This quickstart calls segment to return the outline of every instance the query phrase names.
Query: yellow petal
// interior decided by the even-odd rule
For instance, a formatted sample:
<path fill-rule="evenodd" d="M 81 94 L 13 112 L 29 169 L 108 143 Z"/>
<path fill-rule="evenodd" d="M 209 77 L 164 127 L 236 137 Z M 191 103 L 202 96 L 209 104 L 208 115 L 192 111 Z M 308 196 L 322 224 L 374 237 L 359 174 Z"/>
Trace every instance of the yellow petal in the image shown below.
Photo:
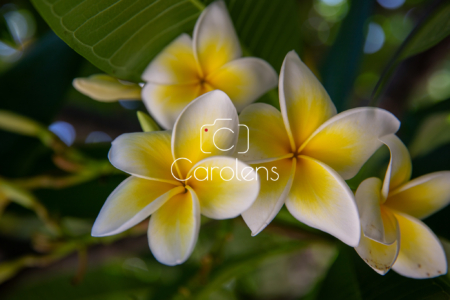
<path fill-rule="evenodd" d="M 159 209 L 154 213 L 150 219 L 148 235 L 150 249 L 157 260 L 162 263 L 171 266 L 180 264 L 187 260 L 194 248 L 197 240 L 200 226 L 200 209 L 197 197 L 193 191 L 189 189 L 184 193 L 176 195 L 169 200 Z"/>
<path fill-rule="evenodd" d="M 185 107 L 202 93 L 202 86 L 199 84 L 171 85 L 166 85 L 147 83 L 142 90 L 142 98 L 147 109 L 155 120 L 165 129 L 172 129 L 177 118 Z"/>
<path fill-rule="evenodd" d="M 216 1 L 209 5 L 202 13 L 196 23 L 193 36 L 194 52 L 203 72 L 203 76 L 207 76 L 228 62 L 240 57 L 242 55 L 239 41 L 226 7 L 224 1 Z"/>
<path fill-rule="evenodd" d="M 189 84 L 198 83 L 200 78 L 199 73 L 199 67 L 194 57 L 192 39 L 186 34 L 182 34 L 165 48 L 156 56 L 143 73 L 142 79 L 147 82 L 172 85 L 175 84 Z"/>
<path fill-rule="evenodd" d="M 141 100 L 141 87 L 137 84 L 132 83 L 126 84 L 111 76 L 103 74 L 96 74 L 86 78 L 75 78 L 73 81 L 74 88 L 80 92 L 92 98 L 92 99 L 104 102 L 112 102 L 120 100 Z"/>
<path fill-rule="evenodd" d="M 414 278 L 427 278 L 439 276 L 447 273 L 447 264 L 445 254 L 439 241 L 432 231 L 423 223 L 419 220 L 405 214 L 399 213 L 394 213 L 398 221 L 400 230 L 400 238 L 401 242 L 399 255 L 393 267 L 396 272 L 404 276 Z"/>
<path fill-rule="evenodd" d="M 366 237 L 361 233 L 361 237 L 359 245 L 355 249 L 361 258 L 372 268 L 379 274 L 384 275 L 391 269 L 397 258 L 399 251 L 399 241 L 395 241 L 392 245 L 386 245 L 375 241 Z"/>
<path fill-rule="evenodd" d="M 281 69 L 279 83 L 279 93 L 281 110 L 286 127 L 295 142 L 296 148 L 300 147 L 307 138 L 322 124 L 331 117 L 336 114 L 336 109 L 324 88 L 314 75 L 300 59 L 295 51 L 291 51 L 286 56 Z"/>
<path fill-rule="evenodd" d="M 389 195 L 384 205 L 413 216 L 417 218 L 422 219 L 432 214 L 446 206 L 450 201 L 450 171 L 441 171 L 432 173 L 416 178 L 392 191 Z"/>
<path fill-rule="evenodd" d="M 392 134 L 379 139 L 389 148 L 391 156 L 388 168 L 385 177 L 382 190 L 384 199 L 385 200 L 389 194 L 389 190 L 392 190 L 404 183 L 410 180 L 412 167 L 411 160 L 408 150 L 406 147 L 398 137 Z"/>
<path fill-rule="evenodd" d="M 262 164 L 252 165 L 255 169 L 260 177 L 261 187 L 258 197 L 251 207 L 242 214 L 244 220 L 252 232 L 252 236 L 256 235 L 264 229 L 274 218 L 276 216 L 283 205 L 291 188 L 294 177 L 296 164 L 295 158 L 293 159 L 286 159 Z"/>
<path fill-rule="evenodd" d="M 199 97 L 188 105 L 181 114 L 174 125 L 172 140 L 172 149 L 182 176 L 186 176 L 189 170 L 198 162 L 207 157 L 215 155 L 230 155 L 234 152 L 237 142 L 239 129 L 237 112 L 233 104 L 227 95 L 223 91 L 215 90 Z"/>
<path fill-rule="evenodd" d="M 131 133 L 123 134 L 115 139 L 112 143 L 111 149 L 109 153 L 109 160 L 115 167 L 134 176 L 181 185 L 171 174 L 171 168 L 173 161 L 171 150 L 171 136 L 170 132 L 159 131 L 161 132 L 153 132 Z"/>
<path fill-rule="evenodd" d="M 297 163 L 296 171 L 291 190 L 286 201 L 286 205 L 291 214 L 300 221 L 307 225 L 324 231 L 336 237 L 351 246 L 358 246 L 360 235 L 360 222 L 356 205 L 353 194 L 343 179 L 332 169 L 328 166 L 312 158 L 304 156 L 299 156 Z"/>
<path fill-rule="evenodd" d="M 382 109 L 365 107 L 348 110 L 333 117 L 318 128 L 304 144 L 299 150 L 301 154 L 312 157 L 325 163 L 338 172 L 345 180 L 354 177 L 362 166 L 367 160 L 382 144 L 379 138 L 386 135 L 395 133 L 398 129 L 400 124 L 396 117 L 390 113 Z"/>
<path fill-rule="evenodd" d="M 202 160 L 191 169 L 188 175 L 191 178 L 186 182 L 194 190 L 198 197 L 200 204 L 202 214 L 213 219 L 226 219 L 236 217 L 249 208 L 253 203 L 258 195 L 260 184 L 255 171 L 249 166 L 239 161 L 236 158 L 217 156 Z"/>
<path fill-rule="evenodd" d="M 159 208 L 169 199 L 177 194 L 184 192 L 184 187 L 174 185 L 167 183 L 144 179 L 132 176 L 120 184 L 110 195 L 103 206 L 92 228 L 92 236 L 104 236 L 113 235 L 124 231 L 132 227 L 142 221 Z"/>
<path fill-rule="evenodd" d="M 240 111 L 249 104 L 256 100 L 265 93 L 277 85 L 277 74 L 273 68 L 268 63 L 261 59 L 250 57 L 245 57 L 230 62 L 224 65 L 206 78 L 207 82 L 216 89 L 224 91 L 232 100 L 238 111 Z"/>
<path fill-rule="evenodd" d="M 238 152 L 237 157 L 242 160 L 251 163 L 256 163 L 274 159 L 292 154 L 290 143 L 286 130 L 284 126 L 281 114 L 277 109 L 270 105 L 262 103 L 256 103 L 245 108 L 239 116 L 239 121 L 241 125 L 239 133 Z M 244 128 L 246 126 L 249 128 Z"/>

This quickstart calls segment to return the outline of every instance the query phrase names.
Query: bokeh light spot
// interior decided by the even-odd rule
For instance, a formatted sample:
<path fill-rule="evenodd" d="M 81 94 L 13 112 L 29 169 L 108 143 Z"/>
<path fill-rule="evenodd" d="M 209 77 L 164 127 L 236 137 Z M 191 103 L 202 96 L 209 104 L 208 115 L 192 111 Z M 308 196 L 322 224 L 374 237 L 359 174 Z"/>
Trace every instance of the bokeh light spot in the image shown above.
<path fill-rule="evenodd" d="M 75 140 L 76 134 L 74 127 L 70 124 L 66 122 L 62 121 L 58 121 L 53 123 L 47 128 L 61 139 L 60 140 L 64 142 L 67 146 L 71 146 Z"/>
<path fill-rule="evenodd" d="M 385 40 L 385 36 L 384 32 L 382 28 L 379 24 L 372 22 L 369 25 L 368 31 L 364 47 L 364 53 L 370 54 L 378 51 L 383 47 Z"/>

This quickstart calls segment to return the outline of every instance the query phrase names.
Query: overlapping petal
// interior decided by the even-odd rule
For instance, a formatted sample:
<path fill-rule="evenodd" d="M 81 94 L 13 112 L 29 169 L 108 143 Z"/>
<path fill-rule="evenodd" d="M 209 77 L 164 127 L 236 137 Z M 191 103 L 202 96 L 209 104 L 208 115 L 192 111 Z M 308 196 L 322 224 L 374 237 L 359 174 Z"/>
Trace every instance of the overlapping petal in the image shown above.
<path fill-rule="evenodd" d="M 192 42 L 191 38 L 186 34 L 182 34 L 162 50 L 151 62 L 142 75 L 142 79 L 147 82 L 172 85 L 175 84 L 190 84 L 199 83 L 199 67 L 194 56 Z"/>
<path fill-rule="evenodd" d="M 171 149 L 171 136 L 170 132 L 162 131 L 157 132 L 152 132 L 132 133 L 122 134 L 113 141 L 111 149 L 109 153 L 109 160 L 116 168 L 135 176 L 155 180 L 172 183 L 179 185 L 181 184 L 175 180 L 170 171 L 173 160 Z"/>
<path fill-rule="evenodd" d="M 247 153 L 238 154 L 237 157 L 242 160 L 251 163 L 256 163 L 269 160 L 280 157 L 284 157 L 292 152 L 289 139 L 285 128 L 281 114 L 277 109 L 270 105 L 262 103 L 257 103 L 247 106 L 241 113 L 239 117 L 240 124 L 248 126 L 248 130 L 241 128 L 239 132 L 238 151 Z"/>
<path fill-rule="evenodd" d="M 238 111 L 240 111 L 249 104 L 253 102 L 269 90 L 273 88 L 277 85 L 277 74 L 273 68 L 268 63 L 261 59 L 252 57 L 245 57 L 229 62 L 208 76 L 206 80 L 210 85 L 217 89 L 224 91 L 232 100 Z"/>
<path fill-rule="evenodd" d="M 156 259 L 161 263 L 172 266 L 183 263 L 191 254 L 197 241 L 200 224 L 200 208 L 196 194 L 190 189 L 184 193 L 178 194 L 169 200 L 159 209 L 153 214 L 150 220 L 148 232 L 149 244 L 151 250 Z"/>
<path fill-rule="evenodd" d="M 236 110 L 228 96 L 223 92 L 218 90 L 214 90 L 199 97 L 188 105 L 177 120 L 174 126 L 172 141 L 172 150 L 176 159 L 178 159 L 177 164 L 180 170 L 181 176 L 186 176 L 190 169 L 198 162 L 207 157 L 215 155 L 230 155 L 235 151 L 238 135 L 238 118 Z"/>
<path fill-rule="evenodd" d="M 110 195 L 103 206 L 92 228 L 92 236 L 106 236 L 116 234 L 124 231 L 139 223 L 163 205 L 169 199 L 175 195 L 184 192 L 184 188 L 168 183 L 144 179 L 132 176 L 121 183 Z"/>
<path fill-rule="evenodd" d="M 301 154 L 312 157 L 323 162 L 338 172 L 345 180 L 353 177 L 367 160 L 383 143 L 378 138 L 394 133 L 398 130 L 400 123 L 396 117 L 390 113 L 382 109 L 365 107 L 348 110 L 333 117 L 319 127 L 303 145 L 299 150 Z"/>
<path fill-rule="evenodd" d="M 392 267 L 396 260 L 399 252 L 400 246 L 399 239 L 390 245 L 386 245 L 375 241 L 371 239 L 366 237 L 361 233 L 361 237 L 359 245 L 355 249 L 356 251 L 364 261 L 378 273 L 382 275 L 386 274 Z"/>
<path fill-rule="evenodd" d="M 323 123 L 331 117 L 336 114 L 336 109 L 325 89 L 310 70 L 300 59 L 295 51 L 291 51 L 286 56 L 281 69 L 279 81 L 279 88 L 280 106 L 284 121 L 289 134 L 290 134 L 295 142 L 297 148 L 301 146 L 306 139 Z"/>
<path fill-rule="evenodd" d="M 358 207 L 362 230 L 365 236 L 373 240 L 380 242 L 384 242 L 384 229 L 380 206 L 381 202 L 381 189 L 382 183 L 380 179 L 376 178 L 368 178 L 359 185 L 355 195 L 356 202 Z"/>
<path fill-rule="evenodd" d="M 392 134 L 379 138 L 389 149 L 391 155 L 389 164 L 384 181 L 382 191 L 384 200 L 386 200 L 390 189 L 392 190 L 409 180 L 411 176 L 411 172 L 412 168 L 411 159 L 407 148 L 398 137 Z"/>
<path fill-rule="evenodd" d="M 225 64 L 237 58 L 241 57 L 242 54 L 238 38 L 235 31 L 224 2 L 222 1 L 216 1 L 209 5 L 202 13 L 196 23 L 193 36 L 194 49 L 194 53 L 205 77 Z"/>
<path fill-rule="evenodd" d="M 286 205 L 291 214 L 300 221 L 312 227 L 320 229 L 333 235 L 341 240 L 345 243 L 351 246 L 357 246 L 360 238 L 360 222 L 356 205 L 353 194 L 343 179 L 331 168 L 325 164 L 312 158 L 304 156 L 299 156 L 297 164 L 295 176 L 293 184 L 287 200 Z"/>
<path fill-rule="evenodd" d="M 418 219 L 402 213 L 395 213 L 395 216 L 398 221 L 401 239 L 400 250 L 398 257 L 393 267 L 396 272 L 404 276 L 414 278 L 429 278 L 439 276 L 447 273 L 447 263 L 444 251 L 438 239 L 428 227 Z"/>
<path fill-rule="evenodd" d="M 441 171 L 432 173 L 416 178 L 405 184 L 390 192 L 388 199 L 385 203 L 386 206 L 420 219 L 424 218 L 430 215 L 448 205 L 450 201 L 450 171 Z"/>
<path fill-rule="evenodd" d="M 252 232 L 252 236 L 256 235 L 264 229 L 273 219 L 277 214 L 285 202 L 291 188 L 295 173 L 296 163 L 296 159 L 285 159 L 251 166 L 257 170 L 260 177 L 261 188 L 258 197 L 251 207 L 242 214 L 244 220 Z"/>
<path fill-rule="evenodd" d="M 249 166 L 231 157 L 216 156 L 202 160 L 192 168 L 188 175 L 189 179 L 186 183 L 193 188 L 199 199 L 202 214 L 213 219 L 224 219 L 236 217 L 249 208 L 253 203 L 258 195 L 260 184 L 255 171 Z"/>
<path fill-rule="evenodd" d="M 199 84 L 169 85 L 163 85 L 159 84 L 147 83 L 142 90 L 142 97 L 147 109 L 153 117 L 163 128 L 172 129 L 173 126 L 176 120 L 185 107 L 197 97 L 208 90 L 209 86 L 203 86 Z"/>

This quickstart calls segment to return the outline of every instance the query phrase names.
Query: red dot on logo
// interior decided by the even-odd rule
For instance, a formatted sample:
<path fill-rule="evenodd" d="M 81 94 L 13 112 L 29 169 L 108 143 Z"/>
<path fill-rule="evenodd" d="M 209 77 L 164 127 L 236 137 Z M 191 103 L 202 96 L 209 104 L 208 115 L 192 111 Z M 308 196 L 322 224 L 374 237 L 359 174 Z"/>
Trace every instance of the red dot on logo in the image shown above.
<path fill-rule="evenodd" d="M 205 128 L 205 132 L 208 132 L 208 130 L 209 129 Z"/>

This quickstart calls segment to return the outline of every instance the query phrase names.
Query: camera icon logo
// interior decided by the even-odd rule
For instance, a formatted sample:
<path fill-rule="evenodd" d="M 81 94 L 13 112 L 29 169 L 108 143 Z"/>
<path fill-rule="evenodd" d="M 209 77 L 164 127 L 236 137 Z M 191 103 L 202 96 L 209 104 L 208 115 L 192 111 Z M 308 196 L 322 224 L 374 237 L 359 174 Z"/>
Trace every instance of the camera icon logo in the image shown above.
<path fill-rule="evenodd" d="M 213 124 L 204 124 L 200 129 L 200 148 L 202 152 L 206 154 L 210 154 L 212 152 L 204 151 L 203 146 L 203 132 L 208 132 L 210 127 L 211 128 L 215 127 L 217 122 L 230 121 L 233 119 L 225 118 L 220 118 L 215 120 Z M 225 152 L 230 150 L 234 148 L 236 146 L 234 145 L 230 145 L 232 146 L 226 149 L 221 148 L 216 144 L 215 140 L 216 134 L 222 130 L 226 130 L 231 132 L 232 134 L 236 134 L 231 128 L 225 127 L 220 127 L 220 128 L 216 130 L 213 134 L 212 141 L 215 147 L 219 150 Z M 240 129 L 244 127 L 246 128 L 247 136 L 247 145 L 246 150 L 242 152 L 237 152 L 240 154 L 246 153 L 249 149 L 249 129 L 247 125 L 243 124 L 238 124 L 238 125 Z"/>

